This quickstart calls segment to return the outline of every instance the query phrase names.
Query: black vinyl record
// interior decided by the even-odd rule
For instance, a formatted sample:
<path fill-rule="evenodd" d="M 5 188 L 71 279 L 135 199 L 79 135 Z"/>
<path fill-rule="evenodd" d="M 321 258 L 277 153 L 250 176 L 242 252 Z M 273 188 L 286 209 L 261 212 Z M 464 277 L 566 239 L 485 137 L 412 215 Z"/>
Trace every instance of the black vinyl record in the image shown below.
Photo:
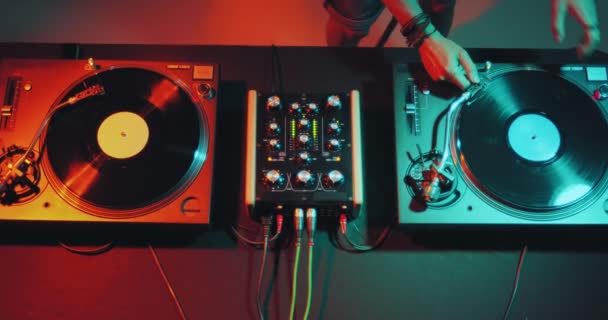
<path fill-rule="evenodd" d="M 162 201 L 184 187 L 200 169 L 206 153 L 207 136 L 205 119 L 196 103 L 180 83 L 152 70 L 134 67 L 120 67 L 98 72 L 94 75 L 76 83 L 59 101 L 65 101 L 93 85 L 102 85 L 106 93 L 83 99 L 75 104 L 60 108 L 50 122 L 44 139 L 47 164 L 55 185 L 70 203 L 103 216 L 122 217 L 142 213 L 138 210 Z"/>
<path fill-rule="evenodd" d="M 575 84 L 555 73 L 542 70 L 527 70 L 519 69 L 501 74 L 487 82 L 486 86 L 470 104 L 463 106 L 456 121 L 455 134 L 456 158 L 465 177 L 484 195 L 490 199 L 525 213 L 523 217 L 535 219 L 555 218 L 561 214 L 572 214 L 572 209 L 584 204 L 586 199 L 594 198 L 603 187 L 608 160 L 608 128 L 605 116 L 600 107 L 587 93 Z"/>

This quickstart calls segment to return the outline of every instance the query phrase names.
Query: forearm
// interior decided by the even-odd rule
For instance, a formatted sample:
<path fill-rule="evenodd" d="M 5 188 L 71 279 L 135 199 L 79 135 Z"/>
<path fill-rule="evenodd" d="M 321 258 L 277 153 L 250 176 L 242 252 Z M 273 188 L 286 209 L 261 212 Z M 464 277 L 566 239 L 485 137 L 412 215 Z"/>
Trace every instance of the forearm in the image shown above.
<path fill-rule="evenodd" d="M 419 14 L 423 12 L 423 11 L 417 0 L 382 0 L 384 4 L 392 14 L 402 26 L 404 25 L 414 17 Z"/>

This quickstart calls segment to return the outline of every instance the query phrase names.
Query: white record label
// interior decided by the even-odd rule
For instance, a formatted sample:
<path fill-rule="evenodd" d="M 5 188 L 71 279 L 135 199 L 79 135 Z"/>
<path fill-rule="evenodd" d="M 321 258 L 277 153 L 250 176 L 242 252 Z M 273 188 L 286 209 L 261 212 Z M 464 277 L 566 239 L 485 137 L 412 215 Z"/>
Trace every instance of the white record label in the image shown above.
<path fill-rule="evenodd" d="M 561 142 L 560 134 L 557 128 L 553 122 L 544 116 L 539 114 L 525 114 L 519 116 L 513 121 L 508 129 L 508 140 L 513 151 L 521 157 L 530 161 L 538 162 L 542 162 L 550 160 L 558 154 Z"/>
<path fill-rule="evenodd" d="M 147 144 L 149 137 L 149 129 L 145 120 L 138 114 L 130 112 L 117 112 L 105 118 L 97 130 L 97 140 L 101 149 L 107 156 L 118 159 L 125 159 L 130 158 L 140 153 Z"/>

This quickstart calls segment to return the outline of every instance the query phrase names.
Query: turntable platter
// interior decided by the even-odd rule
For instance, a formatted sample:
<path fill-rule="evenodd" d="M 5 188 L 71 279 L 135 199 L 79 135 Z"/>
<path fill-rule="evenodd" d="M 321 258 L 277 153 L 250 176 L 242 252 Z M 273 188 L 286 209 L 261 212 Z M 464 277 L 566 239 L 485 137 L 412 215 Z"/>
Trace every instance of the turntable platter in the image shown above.
<path fill-rule="evenodd" d="M 530 219 L 551 219 L 569 214 L 605 190 L 605 174 L 608 163 L 608 127 L 604 113 L 596 102 L 583 90 L 575 84 L 554 73 L 541 70 L 516 70 L 503 73 L 488 81 L 487 86 L 471 104 L 462 108 L 456 122 L 454 140 L 457 161 L 466 180 L 484 197 L 498 202 L 521 213 L 522 217 Z"/>
<path fill-rule="evenodd" d="M 188 186 L 199 171 L 205 159 L 208 137 L 206 120 L 199 106 L 182 84 L 156 71 L 135 67 L 115 67 L 104 70 L 77 82 L 64 93 L 57 103 L 64 101 L 93 84 L 101 84 L 105 89 L 105 94 L 80 101 L 76 104 L 59 110 L 49 124 L 44 140 L 46 154 L 44 164 L 50 177 L 49 181 L 68 202 L 83 210 L 100 216 L 116 218 L 129 217 L 143 214 L 173 199 Z"/>

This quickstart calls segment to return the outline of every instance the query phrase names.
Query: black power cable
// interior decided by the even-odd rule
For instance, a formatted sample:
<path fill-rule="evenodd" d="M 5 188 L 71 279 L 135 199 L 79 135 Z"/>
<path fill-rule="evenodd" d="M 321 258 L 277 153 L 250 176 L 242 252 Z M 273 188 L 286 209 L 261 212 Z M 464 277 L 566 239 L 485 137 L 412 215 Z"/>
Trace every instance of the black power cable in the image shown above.
<path fill-rule="evenodd" d="M 261 299 L 262 283 L 263 281 L 265 268 L 268 249 L 269 245 L 270 231 L 270 225 L 264 225 L 264 234 L 263 249 L 262 258 L 259 269 L 257 283 L 256 304 L 258 315 L 260 320 L 265 320 Z"/>
<path fill-rule="evenodd" d="M 376 45 L 376 47 L 380 48 L 384 47 L 385 44 L 388 39 L 394 30 L 398 22 L 396 18 L 392 17 L 391 21 L 390 21 L 379 40 Z"/>

